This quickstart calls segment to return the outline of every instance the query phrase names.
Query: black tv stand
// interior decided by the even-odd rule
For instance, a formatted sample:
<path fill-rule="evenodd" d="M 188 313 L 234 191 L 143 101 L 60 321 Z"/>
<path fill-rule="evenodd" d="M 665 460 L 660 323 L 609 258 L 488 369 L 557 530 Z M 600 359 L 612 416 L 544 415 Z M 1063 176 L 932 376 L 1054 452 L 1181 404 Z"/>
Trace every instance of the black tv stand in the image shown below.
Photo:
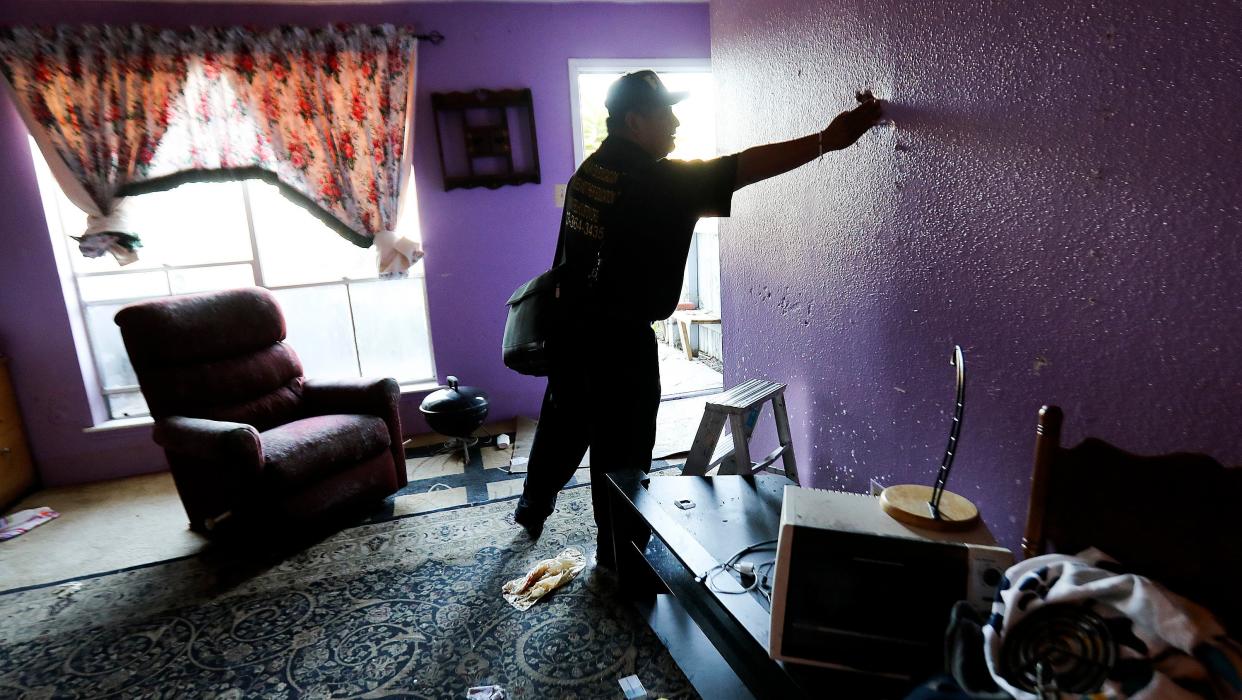
<path fill-rule="evenodd" d="M 776 662 L 768 654 L 770 618 L 766 599 L 757 593 L 730 595 L 712 591 L 702 580 L 702 575 L 746 546 L 777 537 L 784 486 L 792 482 L 780 475 L 696 477 L 682 476 L 648 476 L 639 470 L 611 473 L 606 484 L 618 574 L 621 590 L 630 596 L 702 698 L 721 698 L 905 698 L 912 684 L 886 678 Z M 724 572 L 717 579 L 720 588 L 736 588 L 736 580 Z M 674 503 L 688 498 L 695 507 L 681 510 Z"/>

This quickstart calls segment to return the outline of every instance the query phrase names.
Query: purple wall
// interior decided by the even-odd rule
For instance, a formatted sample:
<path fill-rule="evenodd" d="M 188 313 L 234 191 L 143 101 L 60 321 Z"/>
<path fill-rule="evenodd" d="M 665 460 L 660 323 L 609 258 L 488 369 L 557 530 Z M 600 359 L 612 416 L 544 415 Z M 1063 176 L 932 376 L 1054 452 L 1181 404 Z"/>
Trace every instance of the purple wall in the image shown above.
<path fill-rule="evenodd" d="M 712 43 L 724 150 L 808 133 L 851 104 L 854 91 L 868 86 L 894 102 L 896 125 L 865 137 L 858 147 L 738 193 L 721 235 L 726 382 L 759 375 L 787 381 L 802 476 L 812 485 L 865 491 L 868 481 L 930 483 L 947 437 L 952 394 L 951 347 L 958 342 L 965 350 L 969 387 L 963 435 L 951 489 L 972 498 L 1006 546 L 1017 547 L 1025 512 L 1037 409 L 1048 402 L 1066 409 L 1066 442 L 1096 435 L 1136 452 L 1205 451 L 1228 463 L 1242 463 L 1242 365 L 1236 353 L 1242 333 L 1242 213 L 1237 192 L 1242 173 L 1238 114 L 1242 112 L 1242 7 L 1235 2 L 1168 3 L 1163 0 L 984 4 L 934 0 L 914 4 L 895 0 L 713 0 Z"/>
<path fill-rule="evenodd" d="M 491 392 L 493 419 L 537 414 L 544 382 L 506 371 L 498 358 L 506 298 L 517 285 L 546 268 L 552 257 L 560 211 L 553 204 L 553 184 L 566 182 L 573 171 L 567 59 L 592 57 L 703 58 L 709 53 L 707 5 L 679 5 L 457 3 L 326 6 L 72 2 L 11 3 L 0 3 L 0 25 L 72 22 L 138 22 L 158 25 L 392 22 L 441 31 L 448 39 L 438 47 L 423 45 L 419 52 L 415 162 L 435 357 L 441 379 L 449 373 Z M 84 482 L 165 469 L 146 428 L 87 435 L 80 432 L 91 423 L 26 142 L 25 130 L 8 99 L 0 99 L 0 158 L 9 172 L 0 199 L 0 239 L 6 252 L 0 258 L 0 351 L 9 354 L 21 408 L 43 482 L 49 485 Z M 543 184 L 488 190 L 442 191 L 429 95 L 432 91 L 529 86 L 533 92 Z M 407 396 L 402 408 L 408 435 L 426 430 L 416 409 L 421 396 Z"/>

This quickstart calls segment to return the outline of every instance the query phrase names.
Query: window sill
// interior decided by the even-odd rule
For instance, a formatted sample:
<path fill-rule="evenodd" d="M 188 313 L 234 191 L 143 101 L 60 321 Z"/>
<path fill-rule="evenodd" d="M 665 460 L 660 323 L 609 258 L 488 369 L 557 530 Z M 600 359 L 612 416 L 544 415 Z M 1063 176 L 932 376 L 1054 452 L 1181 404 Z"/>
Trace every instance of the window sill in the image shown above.
<path fill-rule="evenodd" d="M 446 385 L 441 384 L 435 379 L 427 380 L 400 385 L 402 395 L 426 393 L 445 387 Z"/>
<path fill-rule="evenodd" d="M 148 416 L 137 417 L 107 420 L 96 425 L 82 429 L 84 433 L 96 433 L 135 428 L 142 428 L 151 426 L 153 423 L 153 419 Z"/>
<path fill-rule="evenodd" d="M 153 419 L 148 416 L 106 420 L 96 425 L 82 429 L 84 434 L 98 433 L 137 428 L 144 428 L 153 425 Z M 401 392 L 402 396 L 428 393 L 444 386 L 435 380 L 428 380 L 401 385 Z"/>

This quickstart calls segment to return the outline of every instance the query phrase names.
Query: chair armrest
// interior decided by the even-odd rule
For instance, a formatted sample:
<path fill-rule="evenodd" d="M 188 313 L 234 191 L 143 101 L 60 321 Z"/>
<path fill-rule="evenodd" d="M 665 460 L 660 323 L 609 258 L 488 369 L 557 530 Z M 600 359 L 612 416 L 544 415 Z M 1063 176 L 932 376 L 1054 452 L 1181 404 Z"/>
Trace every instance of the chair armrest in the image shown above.
<path fill-rule="evenodd" d="M 154 425 L 153 440 L 167 451 L 208 461 L 220 461 L 251 468 L 257 475 L 263 463 L 263 453 L 259 432 L 249 424 L 178 416 L 173 416 L 157 420 Z"/>
<path fill-rule="evenodd" d="M 393 378 L 373 379 L 321 380 L 306 379 L 303 386 L 302 405 L 306 415 L 352 414 L 371 415 L 386 419 L 397 414 L 400 397 L 400 386 Z"/>
<path fill-rule="evenodd" d="M 320 380 L 306 379 L 303 385 L 302 406 L 306 415 L 355 414 L 376 416 L 384 420 L 389 429 L 390 445 L 399 488 L 407 485 L 407 477 L 399 406 L 401 397 L 400 386 L 393 378 L 375 379 L 360 378 L 340 380 Z"/>
<path fill-rule="evenodd" d="M 153 432 L 153 440 L 165 449 L 173 478 L 193 530 L 209 533 L 260 492 L 257 488 L 264 465 L 262 445 L 258 431 L 248 424 L 178 416 L 156 419 Z"/>

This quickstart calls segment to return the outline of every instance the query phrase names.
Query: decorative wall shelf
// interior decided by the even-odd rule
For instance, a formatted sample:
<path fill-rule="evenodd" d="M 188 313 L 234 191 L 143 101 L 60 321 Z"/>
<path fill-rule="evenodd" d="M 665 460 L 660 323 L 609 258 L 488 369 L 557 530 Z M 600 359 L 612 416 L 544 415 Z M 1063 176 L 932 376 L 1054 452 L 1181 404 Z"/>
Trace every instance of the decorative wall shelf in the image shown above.
<path fill-rule="evenodd" d="M 486 187 L 494 190 L 502 186 L 541 182 L 531 89 L 499 90 L 480 90 L 431 94 L 445 192 L 458 188 Z"/>

